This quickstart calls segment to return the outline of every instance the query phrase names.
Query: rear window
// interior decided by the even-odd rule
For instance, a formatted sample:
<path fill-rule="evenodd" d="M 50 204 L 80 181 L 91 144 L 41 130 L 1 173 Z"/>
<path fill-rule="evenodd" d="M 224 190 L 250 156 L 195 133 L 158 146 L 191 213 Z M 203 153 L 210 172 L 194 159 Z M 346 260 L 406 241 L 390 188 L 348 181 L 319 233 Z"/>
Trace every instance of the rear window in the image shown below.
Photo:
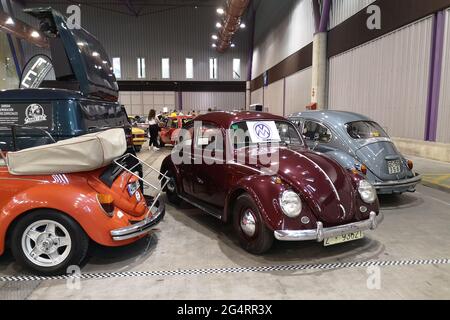
<path fill-rule="evenodd" d="M 371 121 L 359 121 L 346 124 L 347 131 L 350 136 L 354 139 L 360 139 L 381 138 L 387 138 L 389 137 L 381 126 L 375 122 Z"/>

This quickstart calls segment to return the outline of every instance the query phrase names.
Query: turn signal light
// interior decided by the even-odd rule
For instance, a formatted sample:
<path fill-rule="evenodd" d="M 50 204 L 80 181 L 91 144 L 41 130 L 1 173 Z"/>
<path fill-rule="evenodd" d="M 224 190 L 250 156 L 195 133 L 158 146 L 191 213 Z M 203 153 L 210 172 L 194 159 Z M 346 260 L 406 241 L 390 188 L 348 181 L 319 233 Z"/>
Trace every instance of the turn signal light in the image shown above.
<path fill-rule="evenodd" d="M 97 199 L 101 207 L 106 214 L 110 217 L 112 217 L 114 210 L 114 200 L 112 196 L 113 195 L 105 194 L 98 194 L 97 197 Z"/>
<path fill-rule="evenodd" d="M 409 160 L 408 159 L 407 164 L 409 169 L 412 170 L 414 166 L 413 161 Z"/>
<path fill-rule="evenodd" d="M 360 170 L 365 176 L 367 173 L 367 169 L 366 165 L 362 164 L 360 168 Z"/>

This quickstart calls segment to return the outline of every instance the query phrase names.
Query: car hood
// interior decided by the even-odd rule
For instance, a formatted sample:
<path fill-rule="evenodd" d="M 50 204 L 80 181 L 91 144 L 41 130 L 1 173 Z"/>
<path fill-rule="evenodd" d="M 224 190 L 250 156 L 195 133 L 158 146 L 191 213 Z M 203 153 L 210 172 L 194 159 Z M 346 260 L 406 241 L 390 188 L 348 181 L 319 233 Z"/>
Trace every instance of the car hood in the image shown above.
<path fill-rule="evenodd" d="M 80 27 L 74 28 L 69 27 L 66 20 L 62 14 L 50 8 L 34 8 L 23 10 L 40 21 L 41 31 L 46 34 L 49 40 L 52 58 L 52 62 L 59 88 L 65 88 L 82 92 L 86 96 L 93 98 L 98 98 L 116 102 L 118 99 L 118 86 L 109 57 L 100 42 L 92 35 L 87 31 Z"/>
<path fill-rule="evenodd" d="M 345 169 L 341 167 L 338 163 L 324 155 L 304 149 L 305 148 L 270 148 L 271 158 L 280 160 L 271 162 L 279 168 L 276 174 L 289 183 L 300 194 L 302 198 L 309 206 L 319 220 L 329 225 L 335 225 L 348 222 L 354 219 L 354 208 L 356 195 L 352 180 L 350 176 Z M 256 157 L 266 153 L 267 150 L 260 148 L 250 148 L 248 151 L 248 160 L 252 163 L 256 163 Z M 256 169 L 264 171 L 262 164 L 255 164 Z"/>
<path fill-rule="evenodd" d="M 383 140 L 368 140 L 366 144 L 361 146 L 356 152 L 358 158 L 375 176 L 384 181 L 403 179 L 407 177 L 409 170 L 403 160 L 403 158 L 393 143 L 389 139 Z M 395 161 L 399 159 L 401 166 L 401 172 L 397 174 L 389 174 L 388 169 L 388 161 Z"/>

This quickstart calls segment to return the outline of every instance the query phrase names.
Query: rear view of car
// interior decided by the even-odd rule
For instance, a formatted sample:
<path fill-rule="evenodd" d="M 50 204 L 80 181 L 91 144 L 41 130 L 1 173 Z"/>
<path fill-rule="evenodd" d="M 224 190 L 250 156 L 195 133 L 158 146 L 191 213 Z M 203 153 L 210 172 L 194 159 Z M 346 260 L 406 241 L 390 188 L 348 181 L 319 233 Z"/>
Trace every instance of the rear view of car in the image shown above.
<path fill-rule="evenodd" d="M 0 180 L 8 180 L 8 184 L 0 184 L 0 211 L 6 213 L 0 216 L 0 255 L 4 252 L 7 243 L 9 243 L 14 256 L 21 264 L 39 274 L 56 274 L 65 273 L 68 266 L 79 265 L 85 257 L 90 240 L 102 245 L 111 247 L 127 245 L 149 234 L 154 226 L 164 217 L 164 204 L 159 200 L 160 190 L 151 196 L 142 194 L 139 181 L 144 180 L 135 173 L 135 165 L 130 166 L 128 157 L 135 158 L 132 154 L 121 155 L 126 151 L 125 135 L 122 129 L 114 129 L 104 132 L 86 135 L 43 146 L 2 154 L 3 161 L 0 165 Z M 143 164 L 136 158 L 138 164 Z"/>
<path fill-rule="evenodd" d="M 365 116 L 353 113 L 334 111 L 322 111 L 318 112 L 303 112 L 290 116 L 290 120 L 298 126 L 310 148 L 317 151 L 324 153 L 338 162 L 347 169 L 359 171 L 376 189 L 378 194 L 399 194 L 407 192 L 414 192 L 417 184 L 421 182 L 421 177 L 413 171 L 413 162 L 405 158 L 397 149 L 387 133 L 379 124 Z"/>

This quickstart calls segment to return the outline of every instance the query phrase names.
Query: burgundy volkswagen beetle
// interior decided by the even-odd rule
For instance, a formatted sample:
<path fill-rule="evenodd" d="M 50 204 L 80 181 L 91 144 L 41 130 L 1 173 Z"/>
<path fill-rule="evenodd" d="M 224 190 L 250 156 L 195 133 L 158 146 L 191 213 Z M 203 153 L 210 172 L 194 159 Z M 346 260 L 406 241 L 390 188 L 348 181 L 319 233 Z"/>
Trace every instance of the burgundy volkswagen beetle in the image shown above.
<path fill-rule="evenodd" d="M 307 146 L 295 127 L 285 118 L 265 113 L 247 112 L 234 113 L 228 112 L 218 112 L 200 116 L 186 126 L 179 137 L 179 142 L 170 155 L 163 161 L 161 172 L 167 172 L 171 179 L 165 189 L 170 202 L 178 204 L 183 200 L 224 221 L 232 223 L 242 246 L 251 253 L 260 254 L 270 249 L 274 240 L 293 241 L 317 240 L 326 246 L 364 238 L 364 230 L 374 230 L 383 219 L 374 187 L 355 171 L 347 171 L 335 161 L 322 154 L 308 150 Z"/>

